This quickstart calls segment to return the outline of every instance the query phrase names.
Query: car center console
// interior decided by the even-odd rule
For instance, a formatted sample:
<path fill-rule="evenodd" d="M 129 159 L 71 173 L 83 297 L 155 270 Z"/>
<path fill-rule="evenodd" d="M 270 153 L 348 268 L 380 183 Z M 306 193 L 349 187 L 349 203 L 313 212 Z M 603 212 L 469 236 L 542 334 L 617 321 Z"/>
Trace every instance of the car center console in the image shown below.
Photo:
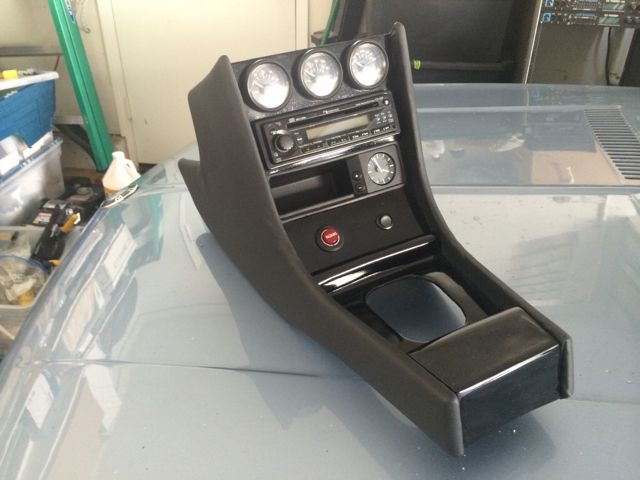
<path fill-rule="evenodd" d="M 200 162 L 181 160 L 180 167 L 195 204 L 222 248 L 266 301 L 287 320 L 340 357 L 446 450 L 458 456 L 478 437 L 539 406 L 570 394 L 572 386 L 570 337 L 491 274 L 462 248 L 447 228 L 431 195 L 422 157 L 404 28 L 398 23 L 389 34 L 235 63 L 222 56 L 208 76 L 188 95 L 200 152 Z"/>
<path fill-rule="evenodd" d="M 423 231 L 412 212 L 404 188 L 404 165 L 398 143 L 401 130 L 393 94 L 388 87 L 387 79 L 389 64 L 383 35 L 347 44 L 334 44 L 302 54 L 287 54 L 233 64 L 232 68 L 239 82 L 274 203 L 284 227 L 300 258 L 312 275 L 330 268 L 421 236 Z M 264 94 L 265 89 L 284 89 L 288 85 L 289 93 L 281 93 L 282 108 L 275 109 L 251 97 Z M 357 61 L 379 63 L 366 67 L 379 72 L 362 72 L 360 82 L 348 66 Z M 314 88 L 327 90 L 313 92 Z"/>

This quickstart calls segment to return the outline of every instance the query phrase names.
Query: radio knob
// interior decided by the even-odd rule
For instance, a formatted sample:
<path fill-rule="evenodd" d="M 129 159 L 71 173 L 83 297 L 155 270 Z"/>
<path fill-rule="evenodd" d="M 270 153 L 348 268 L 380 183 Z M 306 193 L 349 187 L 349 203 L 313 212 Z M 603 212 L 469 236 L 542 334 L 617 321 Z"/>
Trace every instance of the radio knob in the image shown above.
<path fill-rule="evenodd" d="M 295 146 L 295 142 L 293 137 L 287 133 L 282 133 L 284 134 L 279 134 L 275 136 L 274 141 L 275 146 L 278 151 L 285 153 L 287 153 L 293 150 Z"/>

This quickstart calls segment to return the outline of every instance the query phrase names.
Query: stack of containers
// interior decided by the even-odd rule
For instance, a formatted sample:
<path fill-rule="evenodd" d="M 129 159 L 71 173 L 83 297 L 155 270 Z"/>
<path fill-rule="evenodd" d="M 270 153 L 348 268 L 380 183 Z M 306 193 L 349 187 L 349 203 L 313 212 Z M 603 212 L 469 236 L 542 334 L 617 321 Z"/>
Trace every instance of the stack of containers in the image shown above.
<path fill-rule="evenodd" d="M 61 165 L 61 140 L 55 139 L 52 134 L 52 126 L 55 109 L 55 90 L 54 83 L 58 76 L 57 72 L 45 72 L 9 80 L 0 80 L 0 225 L 17 225 L 27 222 L 38 208 L 42 198 L 56 198 L 64 192 L 64 186 Z"/>
<path fill-rule="evenodd" d="M 61 164 L 61 139 L 55 138 L 52 133 L 53 118 L 55 110 L 55 81 L 58 77 L 57 72 L 41 72 L 12 79 L 0 79 L 0 247 L 4 247 L 0 254 L 0 286 L 14 282 L 14 273 L 9 266 L 16 257 L 16 243 L 28 249 L 23 261 L 28 264 L 29 250 L 33 248 L 42 232 L 42 228 L 23 225 L 31 220 L 39 208 L 43 199 L 59 198 L 65 191 Z M 5 290 L 0 287 L 0 358 L 13 339 L 41 290 L 41 278 L 36 287 L 20 296 L 19 301 L 5 298 Z"/>

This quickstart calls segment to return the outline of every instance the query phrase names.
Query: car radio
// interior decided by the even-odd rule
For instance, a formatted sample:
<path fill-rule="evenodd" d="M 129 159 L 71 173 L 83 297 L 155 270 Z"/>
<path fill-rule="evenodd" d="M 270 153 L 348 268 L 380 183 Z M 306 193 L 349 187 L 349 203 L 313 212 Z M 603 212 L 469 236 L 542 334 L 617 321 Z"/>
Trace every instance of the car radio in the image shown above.
<path fill-rule="evenodd" d="M 385 92 L 351 101 L 274 118 L 270 117 L 254 123 L 254 127 L 265 158 L 273 165 L 279 164 L 322 152 L 344 144 L 350 144 L 367 140 L 379 136 L 397 134 L 399 130 L 393 98 L 389 92 Z"/>

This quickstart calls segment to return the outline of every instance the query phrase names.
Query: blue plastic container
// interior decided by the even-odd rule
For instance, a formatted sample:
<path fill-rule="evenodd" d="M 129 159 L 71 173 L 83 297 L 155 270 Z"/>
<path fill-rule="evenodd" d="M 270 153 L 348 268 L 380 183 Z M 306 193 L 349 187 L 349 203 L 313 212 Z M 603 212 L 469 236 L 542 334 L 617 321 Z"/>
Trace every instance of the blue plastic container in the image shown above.
<path fill-rule="evenodd" d="M 55 87 L 54 80 L 50 80 L 25 86 L 9 92 L 0 92 L 0 140 L 12 135 L 18 135 L 30 146 L 51 130 L 55 109 Z"/>

